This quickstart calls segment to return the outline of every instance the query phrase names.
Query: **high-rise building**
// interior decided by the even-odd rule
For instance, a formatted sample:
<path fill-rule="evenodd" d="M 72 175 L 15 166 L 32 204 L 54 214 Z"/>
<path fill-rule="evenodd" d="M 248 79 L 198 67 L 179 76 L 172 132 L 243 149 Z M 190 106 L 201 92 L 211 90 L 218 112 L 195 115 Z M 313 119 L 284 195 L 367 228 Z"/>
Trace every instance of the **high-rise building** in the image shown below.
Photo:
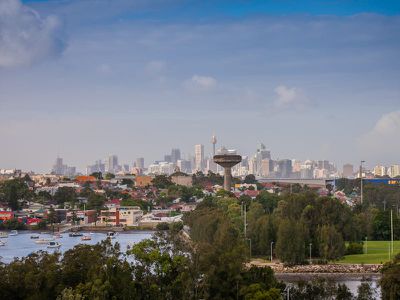
<path fill-rule="evenodd" d="M 117 172 L 119 168 L 118 161 L 118 157 L 115 155 L 111 155 L 108 157 L 107 166 L 107 172 L 112 173 L 113 173 Z"/>
<path fill-rule="evenodd" d="M 291 178 L 292 172 L 292 161 L 289 159 L 283 159 L 278 161 L 278 168 L 279 176 L 282 178 Z"/>
<path fill-rule="evenodd" d="M 396 177 L 400 176 L 400 165 L 392 165 L 392 167 L 391 165 L 389 169 L 388 167 L 388 175 L 393 178 Z"/>
<path fill-rule="evenodd" d="M 142 157 L 140 157 L 136 159 L 136 167 L 143 170 L 144 168 L 144 158 Z"/>
<path fill-rule="evenodd" d="M 270 173 L 271 160 L 269 159 L 263 159 L 261 163 L 261 176 L 264 177 L 268 177 Z"/>
<path fill-rule="evenodd" d="M 344 164 L 343 167 L 343 177 L 346 178 L 352 178 L 354 175 L 354 166 L 351 164 Z"/>
<path fill-rule="evenodd" d="M 384 166 L 378 165 L 374 168 L 373 172 L 375 176 L 386 176 L 386 168 Z"/>
<path fill-rule="evenodd" d="M 165 155 L 164 156 L 164 162 L 171 162 L 171 155 L 167 155 L 169 154 Z"/>
<path fill-rule="evenodd" d="M 66 167 L 63 163 L 63 159 L 61 157 L 57 157 L 54 165 L 53 165 L 51 173 L 57 175 L 64 175 L 65 171 L 65 167 Z"/>
<path fill-rule="evenodd" d="M 176 148 L 171 150 L 171 162 L 175 164 L 177 163 L 177 161 L 181 159 L 181 156 L 180 149 Z"/>
<path fill-rule="evenodd" d="M 204 145 L 200 144 L 196 144 L 198 145 L 195 145 L 195 171 L 203 171 L 204 167 Z"/>

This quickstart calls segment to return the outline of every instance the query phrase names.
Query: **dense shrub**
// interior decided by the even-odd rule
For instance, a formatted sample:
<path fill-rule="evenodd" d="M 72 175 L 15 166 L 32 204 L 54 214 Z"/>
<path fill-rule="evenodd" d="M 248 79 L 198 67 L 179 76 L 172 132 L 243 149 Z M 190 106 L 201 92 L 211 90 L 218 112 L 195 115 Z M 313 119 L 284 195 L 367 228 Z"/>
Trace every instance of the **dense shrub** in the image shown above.
<path fill-rule="evenodd" d="M 359 242 L 350 242 L 347 246 L 346 251 L 346 255 L 357 254 L 363 254 L 363 243 Z"/>

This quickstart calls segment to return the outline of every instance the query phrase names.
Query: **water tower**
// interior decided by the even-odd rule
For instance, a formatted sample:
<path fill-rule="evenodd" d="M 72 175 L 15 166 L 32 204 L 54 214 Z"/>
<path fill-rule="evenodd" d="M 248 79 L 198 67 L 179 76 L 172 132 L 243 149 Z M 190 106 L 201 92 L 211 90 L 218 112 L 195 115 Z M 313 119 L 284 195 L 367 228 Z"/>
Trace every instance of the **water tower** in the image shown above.
<path fill-rule="evenodd" d="M 220 155 L 214 155 L 213 159 L 215 163 L 216 163 L 224 168 L 224 189 L 227 191 L 231 191 L 232 179 L 232 177 L 231 168 L 237 164 L 241 162 L 242 158 L 240 155 L 232 154 L 222 154 Z"/>

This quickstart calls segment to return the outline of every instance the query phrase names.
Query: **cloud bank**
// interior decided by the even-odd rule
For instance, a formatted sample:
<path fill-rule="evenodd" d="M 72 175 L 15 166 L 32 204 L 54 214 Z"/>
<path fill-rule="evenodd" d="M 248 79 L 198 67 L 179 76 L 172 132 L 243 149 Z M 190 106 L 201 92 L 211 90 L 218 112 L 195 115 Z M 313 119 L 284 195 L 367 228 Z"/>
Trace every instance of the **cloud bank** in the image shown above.
<path fill-rule="evenodd" d="M 64 41 L 59 37 L 62 36 L 60 22 L 58 18 L 54 16 L 50 16 L 43 18 L 34 10 L 24 5 L 18 0 L 0 0 L 0 68 L 5 67 L 11 67 L 29 65 L 60 54 L 64 49 L 65 45 Z"/>

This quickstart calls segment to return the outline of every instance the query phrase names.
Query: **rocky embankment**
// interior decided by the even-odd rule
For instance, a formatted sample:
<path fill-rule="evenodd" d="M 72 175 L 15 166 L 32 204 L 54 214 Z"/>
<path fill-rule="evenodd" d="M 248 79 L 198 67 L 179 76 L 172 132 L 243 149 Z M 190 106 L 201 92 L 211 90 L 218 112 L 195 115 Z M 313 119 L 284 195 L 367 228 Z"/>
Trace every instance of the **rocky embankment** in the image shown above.
<path fill-rule="evenodd" d="M 268 266 L 272 268 L 275 273 L 338 273 L 345 274 L 343 273 L 356 274 L 362 274 L 379 273 L 381 269 L 382 265 L 376 264 L 337 264 L 315 265 L 305 265 L 289 266 L 285 266 L 280 263 L 267 263 L 261 260 L 254 260 L 250 262 L 250 265 L 259 266 Z"/>

